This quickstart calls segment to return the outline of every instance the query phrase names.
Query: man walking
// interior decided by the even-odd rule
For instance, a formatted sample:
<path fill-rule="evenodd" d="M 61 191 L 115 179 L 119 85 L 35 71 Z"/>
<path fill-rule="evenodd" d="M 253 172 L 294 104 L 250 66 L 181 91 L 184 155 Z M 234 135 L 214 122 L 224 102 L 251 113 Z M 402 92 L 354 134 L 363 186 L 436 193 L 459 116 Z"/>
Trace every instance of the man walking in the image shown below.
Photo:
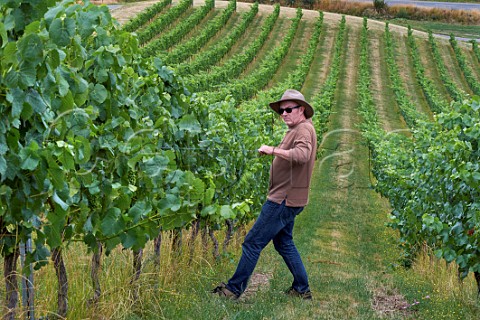
<path fill-rule="evenodd" d="M 267 200 L 263 206 L 260 214 L 253 226 L 246 236 L 242 248 L 242 254 L 235 273 L 227 283 L 222 283 L 211 292 L 232 299 L 238 298 L 245 291 L 248 281 L 254 270 L 261 252 L 272 239 L 274 247 L 283 258 L 293 277 L 293 283 L 286 293 L 306 299 L 313 299 L 309 286 L 307 273 L 293 240 L 294 219 L 308 203 L 308 193 L 316 155 L 317 138 L 311 119 L 314 113 L 313 109 L 300 92 L 290 89 L 285 91 L 280 100 L 270 103 L 270 107 L 276 112 L 280 114 L 288 129 L 281 143 L 277 147 L 262 145 L 258 150 L 261 155 L 270 155 L 274 156 L 270 171 L 270 181 Z"/>

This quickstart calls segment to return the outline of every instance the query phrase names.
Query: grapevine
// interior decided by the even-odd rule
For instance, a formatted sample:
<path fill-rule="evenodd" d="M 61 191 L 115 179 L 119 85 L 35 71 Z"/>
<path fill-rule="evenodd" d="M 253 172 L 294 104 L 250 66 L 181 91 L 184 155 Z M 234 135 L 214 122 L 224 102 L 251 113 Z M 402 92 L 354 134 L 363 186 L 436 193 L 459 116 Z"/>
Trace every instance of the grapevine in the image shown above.
<path fill-rule="evenodd" d="M 176 44 L 181 41 L 183 37 L 211 11 L 214 7 L 214 0 L 209 0 L 211 1 L 206 1 L 206 5 L 196 10 L 193 14 L 189 15 L 186 19 L 179 23 L 172 29 L 168 33 L 164 33 L 154 40 L 150 41 L 145 47 L 144 45 L 143 52 L 163 51 Z"/>
<path fill-rule="evenodd" d="M 458 45 L 457 41 L 452 34 L 450 37 L 450 43 L 453 50 L 454 50 L 457 61 L 464 75 L 468 85 L 471 89 L 476 95 L 480 95 L 480 85 L 478 81 L 475 77 L 471 68 L 466 61 L 465 57 L 459 45 Z"/>
<path fill-rule="evenodd" d="M 417 80 L 420 85 L 429 104 L 433 112 L 440 112 L 447 109 L 448 103 L 442 98 L 430 79 L 427 78 L 425 74 L 425 70 L 420 59 L 420 54 L 413 35 L 413 31 L 409 25 L 408 32 L 407 41 L 410 48 L 410 54 L 412 58 Z"/>
<path fill-rule="evenodd" d="M 416 126 L 416 122 L 426 118 L 426 115 L 422 114 L 416 110 L 412 103 L 409 99 L 404 88 L 399 72 L 398 68 L 395 61 L 394 46 L 394 41 L 391 35 L 389 28 L 389 24 L 386 22 L 385 31 L 385 37 L 387 58 L 387 62 L 389 74 L 397 103 L 407 124 L 410 128 L 414 128 Z"/>
<path fill-rule="evenodd" d="M 463 99 L 466 93 L 458 89 L 451 79 L 448 75 L 448 72 L 446 68 L 442 58 L 439 51 L 433 35 L 431 31 L 429 31 L 429 41 L 432 53 L 441 78 L 451 96 L 455 101 L 459 101 Z"/>
<path fill-rule="evenodd" d="M 236 0 L 230 0 L 226 9 L 216 18 L 209 21 L 206 26 L 198 36 L 189 40 L 181 45 L 176 47 L 168 52 L 158 52 L 146 49 L 142 52 L 144 56 L 155 56 L 160 58 L 165 64 L 170 65 L 182 62 L 196 52 L 224 26 L 236 10 Z"/>
<path fill-rule="evenodd" d="M 179 75 L 192 75 L 209 68 L 217 62 L 231 49 L 234 44 L 245 32 L 258 12 L 258 2 L 252 5 L 251 10 L 243 16 L 242 21 L 228 36 L 218 42 L 210 48 L 201 52 L 194 57 L 193 61 L 190 61 L 177 64 L 174 68 Z"/>
<path fill-rule="evenodd" d="M 144 44 L 149 41 L 160 33 L 164 29 L 182 14 L 186 12 L 186 10 L 192 6 L 193 2 L 192 0 L 183 0 L 177 5 L 170 8 L 166 13 L 158 17 L 151 23 L 145 28 L 138 32 L 138 40 L 140 44 Z"/>
<path fill-rule="evenodd" d="M 122 26 L 123 30 L 130 32 L 136 31 L 153 19 L 157 15 L 161 12 L 173 2 L 170 0 L 165 0 L 156 3 L 148 8 L 141 12 L 129 21 Z"/>
<path fill-rule="evenodd" d="M 244 69 L 250 61 L 252 61 L 267 39 L 268 35 L 270 34 L 274 27 L 280 12 L 280 6 L 275 6 L 274 12 L 268 17 L 262 29 L 261 33 L 250 46 L 246 49 L 244 53 L 231 59 L 230 59 L 221 66 L 214 67 L 207 73 L 200 73 L 191 77 L 188 77 L 184 79 L 186 85 L 192 90 L 196 92 L 203 91 L 211 84 L 220 82 L 223 79 L 233 78 L 238 76 Z"/>

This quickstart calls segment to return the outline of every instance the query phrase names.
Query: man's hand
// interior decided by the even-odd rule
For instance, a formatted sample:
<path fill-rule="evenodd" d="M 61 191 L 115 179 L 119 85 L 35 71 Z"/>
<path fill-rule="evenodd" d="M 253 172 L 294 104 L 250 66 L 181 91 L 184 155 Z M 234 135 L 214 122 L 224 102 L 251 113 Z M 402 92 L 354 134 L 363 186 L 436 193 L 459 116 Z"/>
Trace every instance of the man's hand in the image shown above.
<path fill-rule="evenodd" d="M 258 150 L 258 152 L 262 155 L 273 155 L 275 147 L 264 145 L 262 145 Z"/>

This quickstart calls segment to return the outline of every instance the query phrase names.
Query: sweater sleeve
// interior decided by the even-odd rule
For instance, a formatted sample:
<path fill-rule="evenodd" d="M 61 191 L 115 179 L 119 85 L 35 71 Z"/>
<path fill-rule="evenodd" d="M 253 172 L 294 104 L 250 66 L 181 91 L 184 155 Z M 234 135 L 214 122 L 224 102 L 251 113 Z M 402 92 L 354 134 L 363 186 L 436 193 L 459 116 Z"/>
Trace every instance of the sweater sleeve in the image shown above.
<path fill-rule="evenodd" d="M 291 163 L 296 164 L 305 164 L 310 160 L 312 152 L 313 147 L 312 146 L 312 136 L 307 128 L 301 128 L 297 133 L 294 140 L 293 147 L 290 151 Z"/>

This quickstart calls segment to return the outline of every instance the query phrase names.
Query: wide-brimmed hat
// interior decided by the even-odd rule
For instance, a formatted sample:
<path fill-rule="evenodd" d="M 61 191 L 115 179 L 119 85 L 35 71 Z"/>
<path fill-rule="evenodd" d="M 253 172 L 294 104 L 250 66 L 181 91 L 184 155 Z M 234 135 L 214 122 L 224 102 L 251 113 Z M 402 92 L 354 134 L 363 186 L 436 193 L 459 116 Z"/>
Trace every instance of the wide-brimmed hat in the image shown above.
<path fill-rule="evenodd" d="M 312 107 L 305 99 L 303 95 L 303 94 L 296 90 L 290 89 L 289 89 L 285 91 L 280 100 L 273 102 L 272 101 L 269 105 L 275 112 L 279 113 L 280 106 L 281 102 L 286 101 L 293 101 L 299 104 L 300 105 L 305 107 L 305 109 L 304 114 L 307 119 L 312 117 L 314 113 L 314 111 Z"/>

